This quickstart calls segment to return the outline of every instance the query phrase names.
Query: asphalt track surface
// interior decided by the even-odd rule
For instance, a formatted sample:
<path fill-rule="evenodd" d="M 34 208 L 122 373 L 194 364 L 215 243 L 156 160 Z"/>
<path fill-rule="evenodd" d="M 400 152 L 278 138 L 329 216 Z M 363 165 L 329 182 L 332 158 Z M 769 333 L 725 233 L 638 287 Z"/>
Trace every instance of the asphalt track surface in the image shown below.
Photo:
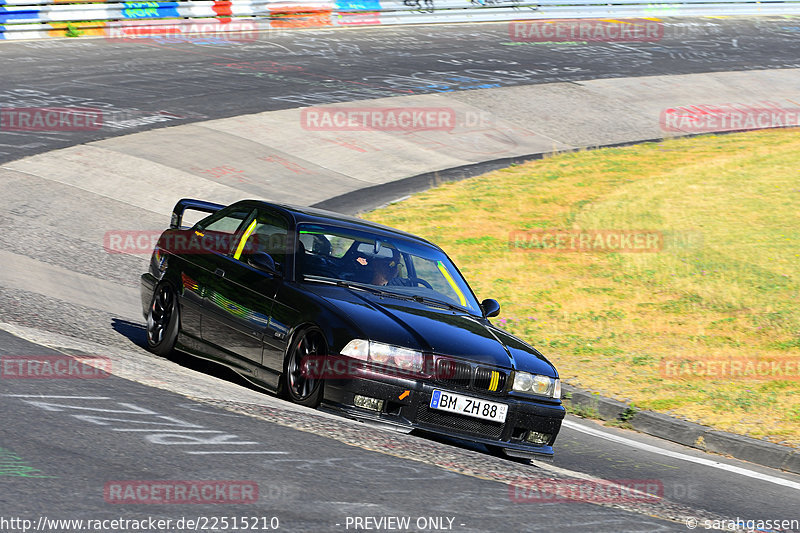
<path fill-rule="evenodd" d="M 306 30 L 263 33 L 255 42 L 240 42 L 215 40 L 186 42 L 155 41 L 110 42 L 102 39 L 3 43 L 1 53 L 0 107 L 30 107 L 74 105 L 103 109 L 107 114 L 103 129 L 92 132 L 0 132 L 0 162 L 101 138 L 187 122 L 288 108 L 374 98 L 593 79 L 800 67 L 797 45 L 800 28 L 797 18 L 767 17 L 754 19 L 666 19 L 661 39 L 652 42 L 567 44 L 513 41 L 506 23 L 349 30 Z"/>
<path fill-rule="evenodd" d="M 352 524 L 354 517 L 410 516 L 412 530 L 434 531 L 433 523 L 416 520 L 442 517 L 440 530 L 465 531 L 687 531 L 682 518 L 800 519 L 799 477 L 703 453 L 622 430 L 602 428 L 602 432 L 683 455 L 663 454 L 585 433 L 600 427 L 571 417 L 558 439 L 555 465 L 529 465 L 494 457 L 467 445 L 381 431 L 322 413 L 295 409 L 264 394 L 263 402 L 205 401 L 113 376 L 102 379 L 70 380 L 3 380 L 0 390 L 0 444 L 5 458 L 0 470 L 0 517 L 83 519 L 255 516 L 278 519 L 282 531 L 363 531 Z M 510 41 L 505 23 L 354 31 L 305 31 L 266 35 L 255 43 L 57 41 L 3 44 L 0 106 L 13 107 L 80 105 L 105 109 L 110 120 L 95 132 L 0 132 L 0 160 L 6 161 L 88 141 L 181 123 L 300 106 L 378 97 L 614 77 L 799 67 L 796 40 L 800 28 L 792 18 L 674 20 L 657 43 L 520 44 Z M 155 361 L 142 351 L 142 321 L 100 318 L 79 329 L 63 327 L 69 315 L 96 317 L 25 293 L 0 290 L 1 321 L 84 338 L 111 349 L 128 349 L 140 354 L 143 366 Z M 245 480 L 259 484 L 259 502 L 240 505 L 139 505 L 108 503 L 102 489 L 116 480 Z M 617 480 L 650 480 L 662 487 L 659 502 L 621 501 L 551 502 L 514 497 L 508 481 L 566 480 L 577 476 Z M 201 445 L 176 430 L 169 439 L 155 431 L 129 431 L 160 417 L 170 417 L 225 437 L 225 445 Z M 208 388 L 245 387 L 225 371 L 178 356 L 167 363 Z M 0 331 L 0 356 L 57 353 Z M 18 214 L 42 209 L 22 197 Z M 717 461 L 721 468 L 692 462 L 688 457 Z M 15 198 L 4 198 L 3 209 L 14 209 Z M 0 520 L 0 532 L 14 530 Z M 75 526 L 52 531 L 77 531 Z M 128 276 L 128 264 L 118 274 Z"/>

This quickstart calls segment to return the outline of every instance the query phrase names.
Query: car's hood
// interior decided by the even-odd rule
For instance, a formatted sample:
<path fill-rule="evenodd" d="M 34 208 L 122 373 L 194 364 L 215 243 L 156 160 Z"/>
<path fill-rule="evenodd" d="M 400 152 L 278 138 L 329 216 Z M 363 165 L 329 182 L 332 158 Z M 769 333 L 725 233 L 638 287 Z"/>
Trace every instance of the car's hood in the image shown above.
<path fill-rule="evenodd" d="M 365 291 L 336 286 L 309 284 L 308 288 L 351 319 L 363 333 L 365 338 L 376 341 L 470 360 L 504 368 L 515 369 L 556 377 L 557 373 L 554 368 L 541 353 L 515 337 L 491 325 L 488 320 L 449 310 L 431 307 L 417 302 L 404 299 L 378 295 Z"/>

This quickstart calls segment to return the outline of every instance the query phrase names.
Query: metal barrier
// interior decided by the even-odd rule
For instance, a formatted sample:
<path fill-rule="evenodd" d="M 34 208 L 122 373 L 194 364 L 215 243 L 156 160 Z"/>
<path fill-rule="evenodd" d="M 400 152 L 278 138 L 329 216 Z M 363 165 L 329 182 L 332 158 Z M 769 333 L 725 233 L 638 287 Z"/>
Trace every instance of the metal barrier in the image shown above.
<path fill-rule="evenodd" d="M 162 2 L 97 2 L 90 0 L 0 0 L 0 39 L 24 39 L 86 35 L 120 39 L 148 37 L 203 36 L 246 40 L 265 30 L 304 27 L 385 25 L 445 22 L 475 22 L 550 19 L 612 18 L 675 16 L 800 14 L 800 0 L 768 0 L 764 1 L 718 0 L 645 1 L 639 0 L 426 0 L 301 0 L 287 1 L 265 0 L 197 0 Z"/>

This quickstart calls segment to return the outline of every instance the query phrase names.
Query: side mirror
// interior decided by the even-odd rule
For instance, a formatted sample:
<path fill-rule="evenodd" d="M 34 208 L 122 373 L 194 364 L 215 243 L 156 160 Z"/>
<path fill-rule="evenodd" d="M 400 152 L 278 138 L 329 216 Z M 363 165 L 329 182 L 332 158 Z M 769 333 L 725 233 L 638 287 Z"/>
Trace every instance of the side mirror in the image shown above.
<path fill-rule="evenodd" d="M 277 269 L 273 258 L 267 252 L 256 252 L 248 256 L 247 263 L 251 266 L 265 272 L 272 274 L 277 274 Z"/>
<path fill-rule="evenodd" d="M 492 299 L 486 299 L 481 302 L 481 306 L 483 313 L 486 318 L 494 317 L 499 315 L 500 309 L 500 304 L 496 300 Z"/>

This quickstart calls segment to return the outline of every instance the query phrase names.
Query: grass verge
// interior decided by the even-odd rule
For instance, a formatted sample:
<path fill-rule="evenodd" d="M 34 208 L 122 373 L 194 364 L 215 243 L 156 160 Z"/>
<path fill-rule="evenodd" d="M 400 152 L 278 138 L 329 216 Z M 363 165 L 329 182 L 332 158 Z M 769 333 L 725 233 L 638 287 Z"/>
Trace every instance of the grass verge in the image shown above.
<path fill-rule="evenodd" d="M 441 245 L 461 269 L 480 299 L 493 297 L 502 303 L 501 316 L 493 322 L 536 346 L 555 363 L 563 380 L 633 404 L 639 409 L 659 411 L 721 429 L 800 447 L 800 129 L 715 135 L 558 155 L 422 192 L 362 217 L 415 233 Z M 639 229 L 659 233 L 661 246 L 653 253 L 620 253 L 598 250 L 557 253 L 511 245 L 512 231 L 531 235 L 575 229 L 614 232 Z M 738 361 L 744 371 L 769 368 L 770 375 L 757 378 L 724 370 Z"/>

